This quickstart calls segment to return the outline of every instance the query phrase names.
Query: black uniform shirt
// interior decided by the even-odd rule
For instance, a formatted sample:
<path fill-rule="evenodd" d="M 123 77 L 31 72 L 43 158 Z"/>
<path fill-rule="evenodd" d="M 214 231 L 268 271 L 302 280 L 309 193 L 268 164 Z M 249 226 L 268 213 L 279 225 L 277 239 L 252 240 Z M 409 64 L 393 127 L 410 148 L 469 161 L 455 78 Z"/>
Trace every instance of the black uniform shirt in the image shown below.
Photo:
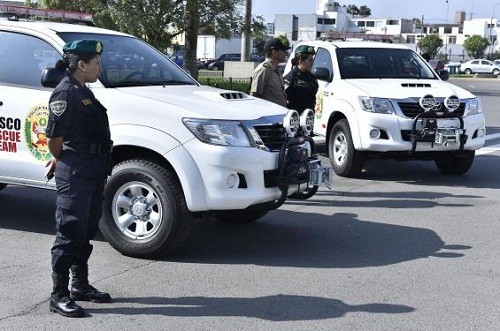
<path fill-rule="evenodd" d="M 294 109 L 300 112 L 308 108 L 315 110 L 316 94 L 318 90 L 318 84 L 317 80 L 313 74 L 309 72 L 302 72 L 295 66 L 284 78 L 286 88 L 285 89 L 288 103 L 287 106 L 290 109 Z"/>
<path fill-rule="evenodd" d="M 108 119 L 105 108 L 95 97 L 91 90 L 85 86 L 80 86 L 78 82 L 72 77 L 68 75 L 62 80 L 54 90 L 49 101 L 49 120 L 46 133 L 48 137 L 64 137 L 63 149 L 67 149 L 77 151 L 79 146 L 88 146 L 90 144 L 110 144 L 110 132 Z"/>

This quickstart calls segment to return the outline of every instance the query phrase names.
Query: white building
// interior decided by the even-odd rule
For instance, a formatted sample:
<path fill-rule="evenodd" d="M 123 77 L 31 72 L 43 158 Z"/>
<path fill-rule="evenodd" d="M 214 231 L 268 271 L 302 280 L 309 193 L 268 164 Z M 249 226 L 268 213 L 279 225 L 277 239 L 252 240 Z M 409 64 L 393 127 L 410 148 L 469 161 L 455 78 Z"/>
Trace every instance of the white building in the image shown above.
<path fill-rule="evenodd" d="M 274 36 L 284 34 L 293 43 L 316 39 L 323 37 L 359 37 L 359 33 L 364 33 L 368 38 L 371 34 L 372 39 L 385 39 L 407 44 L 418 51 L 417 42 L 428 34 L 437 34 L 443 41 L 443 46 L 439 51 L 440 55 L 452 60 L 467 60 L 468 56 L 463 48 L 464 41 L 473 34 L 488 38 L 492 44 L 486 51 L 486 55 L 500 51 L 500 46 L 498 40 L 500 33 L 500 21 L 496 18 L 480 18 L 465 20 L 466 12 L 460 11 L 455 13 L 455 23 L 451 24 L 446 23 L 438 24 L 424 24 L 423 28 L 416 27 L 412 19 L 393 18 L 352 17 L 347 11 L 347 7 L 336 5 L 334 0 L 317 0 L 316 13 L 303 15 L 285 14 L 279 14 L 275 15 L 274 30 Z"/>

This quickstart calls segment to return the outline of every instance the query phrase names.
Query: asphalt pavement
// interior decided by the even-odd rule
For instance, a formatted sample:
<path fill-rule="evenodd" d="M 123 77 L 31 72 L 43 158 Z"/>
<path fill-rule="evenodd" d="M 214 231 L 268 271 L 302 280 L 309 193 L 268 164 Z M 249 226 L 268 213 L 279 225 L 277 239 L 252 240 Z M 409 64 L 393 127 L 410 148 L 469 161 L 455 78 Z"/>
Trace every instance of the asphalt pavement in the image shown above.
<path fill-rule="evenodd" d="M 114 250 L 100 237 L 96 238 L 90 264 L 90 280 L 94 286 L 111 293 L 115 301 L 109 304 L 82 303 L 88 314 L 82 319 L 65 318 L 47 311 L 51 287 L 50 270 L 50 248 L 54 239 L 53 219 L 55 192 L 10 186 L 0 192 L 0 281 L 3 289 L 0 299 L 0 330 L 227 330 L 500 330 L 500 179 L 498 168 L 500 153 L 500 83 L 496 80 L 468 80 L 455 82 L 480 94 L 487 118 L 488 145 L 479 151 L 471 169 L 465 176 L 441 176 L 432 162 L 401 162 L 378 160 L 369 162 L 361 179 L 334 178 L 334 190 L 322 189 L 308 201 L 291 201 L 254 224 L 236 226 L 205 219 L 197 221 L 186 244 L 175 254 L 159 260 L 146 260 L 124 257 Z"/>

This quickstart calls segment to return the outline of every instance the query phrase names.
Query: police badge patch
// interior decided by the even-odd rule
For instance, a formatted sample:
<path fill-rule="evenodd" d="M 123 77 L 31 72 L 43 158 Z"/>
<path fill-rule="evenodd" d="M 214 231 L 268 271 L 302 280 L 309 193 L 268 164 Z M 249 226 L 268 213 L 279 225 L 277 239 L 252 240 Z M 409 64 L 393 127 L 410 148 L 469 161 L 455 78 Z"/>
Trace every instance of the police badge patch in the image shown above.
<path fill-rule="evenodd" d="M 67 103 L 66 101 L 54 101 L 49 104 L 50 110 L 57 116 L 59 116 L 63 114 L 66 109 Z"/>

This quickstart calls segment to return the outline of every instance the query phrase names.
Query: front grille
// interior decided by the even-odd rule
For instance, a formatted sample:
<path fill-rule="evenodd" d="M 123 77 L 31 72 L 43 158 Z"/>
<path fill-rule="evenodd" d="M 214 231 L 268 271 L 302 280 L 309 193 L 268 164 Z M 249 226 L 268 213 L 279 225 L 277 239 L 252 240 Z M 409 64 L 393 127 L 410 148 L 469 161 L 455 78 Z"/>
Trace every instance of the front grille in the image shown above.
<path fill-rule="evenodd" d="M 286 134 L 285 130 L 282 125 L 278 124 L 272 125 L 258 125 L 254 126 L 255 130 L 256 130 L 265 146 L 272 151 L 279 151 L 286 139 Z"/>
<path fill-rule="evenodd" d="M 398 104 L 401 110 L 405 116 L 411 118 L 415 118 L 419 113 L 423 113 L 424 111 L 418 103 L 402 102 L 398 102 Z M 459 108 L 454 111 L 454 114 L 456 114 L 459 116 L 463 116 L 465 109 L 465 103 L 460 103 L 460 104 Z M 440 109 L 436 111 L 440 111 L 447 112 L 447 110 L 441 102 L 441 109 Z"/>

